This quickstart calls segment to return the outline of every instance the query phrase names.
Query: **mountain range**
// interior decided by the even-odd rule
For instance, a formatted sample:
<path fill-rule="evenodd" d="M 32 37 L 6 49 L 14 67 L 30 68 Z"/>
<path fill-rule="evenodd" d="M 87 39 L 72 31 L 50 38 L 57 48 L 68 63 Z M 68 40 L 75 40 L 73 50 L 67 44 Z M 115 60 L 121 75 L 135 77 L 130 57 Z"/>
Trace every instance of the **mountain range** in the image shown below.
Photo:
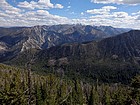
<path fill-rule="evenodd" d="M 76 42 L 79 43 L 91 41 L 96 40 L 96 41 L 105 38 L 126 32 L 130 30 L 131 29 L 126 29 L 114 28 L 110 26 L 99 26 L 79 25 L 59 25 L 47 26 L 43 25 L 45 26 L 24 27 L 17 27 L 5 28 L 1 27 L 0 30 L 0 61 L 3 61 L 7 59 L 7 58 L 10 59 L 19 53 L 29 49 L 35 48 L 36 49 L 46 49 L 50 48 L 54 46 L 58 46 L 67 43 L 72 43 Z"/>
<path fill-rule="evenodd" d="M 131 78 L 140 73 L 139 65 L 140 61 L 140 31 L 138 30 L 123 29 L 119 28 L 115 28 L 108 26 L 98 26 L 68 25 L 55 25 L 51 26 L 40 26 L 28 27 L 0 28 L 0 62 L 14 65 L 18 65 L 23 66 L 32 59 L 34 59 L 34 63 L 32 67 L 32 70 L 40 72 L 41 71 L 47 72 L 52 72 L 58 74 L 64 74 L 71 78 L 74 76 L 85 79 L 90 81 L 94 80 L 99 79 L 100 82 L 116 82 L 129 83 Z"/>
<path fill-rule="evenodd" d="M 36 56 L 36 61 L 35 59 L 36 64 L 41 65 L 40 69 L 41 68 L 48 69 L 53 67 L 57 70 L 59 71 L 60 69 L 64 72 L 68 73 L 68 76 L 70 72 L 75 73 L 79 75 L 83 75 L 83 77 L 87 77 L 87 78 L 91 76 L 95 81 L 95 78 L 100 78 L 101 81 L 106 82 L 112 81 L 113 82 L 126 82 L 130 81 L 130 78 L 140 73 L 139 65 L 140 61 L 140 41 L 139 43 L 140 37 L 140 31 L 138 30 L 133 30 L 128 32 L 115 36 L 103 39 L 99 41 L 94 41 L 83 43 L 76 43 L 64 44 L 60 46 L 55 46 L 48 49 L 45 49 L 38 52 L 35 56 Z"/>

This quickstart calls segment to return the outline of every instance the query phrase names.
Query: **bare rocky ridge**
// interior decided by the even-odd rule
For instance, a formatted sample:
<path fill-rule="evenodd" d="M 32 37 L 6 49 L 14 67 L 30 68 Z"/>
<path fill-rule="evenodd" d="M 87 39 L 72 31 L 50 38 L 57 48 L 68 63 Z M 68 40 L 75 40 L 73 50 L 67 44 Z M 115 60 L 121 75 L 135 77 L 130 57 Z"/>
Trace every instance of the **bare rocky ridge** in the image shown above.
<path fill-rule="evenodd" d="M 74 76 L 89 80 L 96 80 L 97 78 L 102 82 L 116 82 L 129 83 L 131 78 L 140 73 L 140 31 L 138 30 L 133 30 L 116 36 L 114 36 L 100 40 L 95 40 L 88 42 L 82 42 L 65 43 L 61 45 L 55 46 L 48 48 L 41 48 L 40 46 L 39 50 L 35 49 L 25 50 L 21 52 L 21 50 L 19 50 L 19 52 L 16 50 L 9 52 L 7 51 L 3 54 L 9 56 L 5 56 L 1 60 L 10 61 L 8 62 L 3 62 L 8 64 L 24 66 L 28 61 L 32 59 L 32 58 L 34 54 L 34 61 L 35 65 L 31 65 L 34 67 L 31 69 L 40 72 L 42 71 L 46 73 L 51 72 L 58 74 L 61 72 L 62 73 L 66 76 L 70 77 L 71 78 Z M 1 59 L 3 55 L 0 55 Z M 26 41 L 27 40 L 25 36 L 24 36 Z M 16 56 L 12 57 L 14 56 L 12 55 L 18 55 Z"/>
<path fill-rule="evenodd" d="M 132 30 L 132 31 L 118 35 L 118 36 L 107 38 L 100 41 L 91 41 L 93 42 L 78 44 L 80 43 L 65 44 L 61 46 L 52 47 L 46 50 L 41 51 L 39 55 L 41 58 L 41 55 L 43 60 L 44 58 L 42 57 L 46 57 L 50 59 L 59 59 L 64 57 L 71 58 L 69 59 L 73 58 L 78 59 L 76 58 L 84 59 L 88 59 L 92 58 L 98 60 L 104 60 L 108 59 L 113 60 L 130 61 L 135 61 L 138 63 L 140 59 L 140 31 L 138 30 Z"/>
<path fill-rule="evenodd" d="M 102 29 L 105 28 L 108 28 L 107 27 L 104 27 L 101 29 L 99 29 L 99 27 L 92 26 L 76 25 L 59 25 L 47 26 L 43 25 L 45 26 L 24 27 L 20 27 L 4 28 L 0 28 L 0 53 L 1 51 L 0 56 L 1 61 L 5 60 L 7 58 L 11 58 L 15 56 L 21 52 L 23 52 L 29 49 L 35 48 L 36 49 L 46 49 L 50 48 L 54 46 L 58 46 L 67 43 L 76 43 L 74 42 L 81 43 L 96 40 L 100 40 L 107 37 L 114 36 L 120 33 L 122 33 L 127 31 L 129 30 L 123 29 L 116 29 L 112 27 L 108 27 L 111 31 L 110 31 L 112 33 L 108 34 L 110 32 Z M 114 31 L 113 33 L 112 30 Z"/>
<path fill-rule="evenodd" d="M 52 68 L 54 68 L 54 69 L 57 74 L 57 70 L 59 71 L 60 69 L 68 76 L 76 75 L 76 77 L 80 76 L 80 77 L 88 79 L 93 80 L 99 79 L 99 81 L 108 82 L 116 82 L 129 83 L 132 77 L 133 77 L 138 74 L 140 74 L 140 30 L 133 30 L 126 33 L 121 34 L 113 37 L 103 39 L 100 41 L 95 41 L 84 43 L 78 43 L 64 44 L 60 46 L 55 46 L 48 49 L 39 51 L 36 56 L 36 63 L 40 68 L 44 68 L 46 71 Z"/>

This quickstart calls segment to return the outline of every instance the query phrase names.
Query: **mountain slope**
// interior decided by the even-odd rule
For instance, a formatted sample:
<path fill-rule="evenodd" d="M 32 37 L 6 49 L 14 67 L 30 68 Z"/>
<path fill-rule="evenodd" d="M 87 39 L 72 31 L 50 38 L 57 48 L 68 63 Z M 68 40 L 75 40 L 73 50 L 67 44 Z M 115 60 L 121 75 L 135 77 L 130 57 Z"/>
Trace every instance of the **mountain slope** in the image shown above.
<path fill-rule="evenodd" d="M 98 43 L 99 50 L 100 48 L 101 56 L 104 57 L 110 57 L 114 55 L 118 56 L 118 58 L 123 58 L 123 60 L 127 60 L 131 58 L 135 59 L 140 57 L 140 31 L 138 30 L 135 30 L 131 31 L 127 33 L 125 33 L 115 37 L 105 39 L 105 40 L 100 41 L 99 45 Z"/>
<path fill-rule="evenodd" d="M 127 32 L 132 29 L 117 28 L 114 28 L 110 26 L 95 26 L 94 28 L 96 29 L 104 32 L 108 35 L 112 36 L 123 33 Z"/>
<path fill-rule="evenodd" d="M 62 73 L 67 76 L 71 78 L 76 77 L 80 78 L 85 79 L 92 82 L 96 80 L 97 79 L 101 82 L 121 82 L 126 84 L 130 82 L 131 78 L 133 78 L 135 75 L 140 74 L 139 58 L 140 56 L 139 52 L 140 48 L 140 41 L 139 43 L 140 37 L 140 31 L 138 30 L 133 30 L 126 33 L 121 34 L 116 36 L 104 39 L 100 41 L 94 41 L 82 43 L 70 43 L 64 44 L 60 46 L 55 46 L 48 49 L 41 50 L 31 49 L 33 50 L 28 50 L 18 53 L 18 56 L 14 57 L 15 58 L 9 61 L 11 62 L 5 62 L 10 64 L 23 66 L 32 59 L 34 59 L 34 63 L 32 67 L 32 70 L 42 72 L 42 71 L 47 73 L 50 72 L 56 73 L 56 74 L 61 72 Z"/>
<path fill-rule="evenodd" d="M 61 46 L 52 47 L 49 49 L 44 50 L 40 52 L 41 54 L 39 55 L 43 55 L 43 53 L 45 53 L 44 55 L 48 56 L 46 57 L 54 58 L 69 57 L 76 56 L 78 57 L 86 55 L 87 56 L 92 56 L 100 59 L 107 58 L 111 58 L 111 57 L 116 55 L 116 57 L 125 60 L 127 60 L 131 58 L 136 58 L 140 57 L 140 41 L 139 43 L 140 37 L 140 31 L 136 30 L 134 30 L 127 33 L 122 34 L 114 37 L 107 38 L 97 42 L 95 41 L 86 43 L 78 44 L 80 43 L 65 44 Z"/>
<path fill-rule="evenodd" d="M 107 82 L 119 82 L 128 83 L 132 77 L 136 75 L 136 74 L 140 74 L 139 61 L 140 56 L 139 52 L 140 48 L 140 41 L 139 43 L 140 37 L 140 31 L 138 30 L 134 30 L 114 37 L 104 39 L 100 41 L 96 42 L 95 41 L 87 43 L 77 44 L 79 43 L 69 44 L 65 44 L 61 46 L 56 46 L 39 52 L 36 56 L 37 57 L 36 62 L 37 66 L 41 66 L 39 67 L 47 70 L 52 68 L 53 66 L 56 70 L 56 72 L 60 69 L 65 72 L 65 73 L 71 77 L 71 75 L 82 76 L 82 78 L 90 79 L 90 80 L 98 78 L 100 80 L 98 81 Z"/>
<path fill-rule="evenodd" d="M 111 33 L 113 36 L 119 33 L 121 33 L 129 30 L 124 29 L 120 29 L 125 31 L 116 32 L 116 29 L 112 27 L 108 27 L 108 30 L 113 29 L 114 33 L 112 34 L 111 32 L 110 34 L 106 33 L 106 29 L 105 31 L 97 29 L 97 26 L 96 28 L 93 26 L 75 25 L 59 25 L 47 26 L 43 25 L 45 26 L 24 27 L 20 27 L 4 28 L 0 28 L 0 62 L 1 62 L 5 60 L 11 59 L 17 55 L 21 52 L 23 52 L 29 49 L 46 49 L 55 46 L 61 45 L 67 43 L 72 43 L 76 42 L 79 43 L 96 40 L 100 40 L 102 39 L 110 36 Z M 116 34 L 114 34 L 115 32 Z"/>

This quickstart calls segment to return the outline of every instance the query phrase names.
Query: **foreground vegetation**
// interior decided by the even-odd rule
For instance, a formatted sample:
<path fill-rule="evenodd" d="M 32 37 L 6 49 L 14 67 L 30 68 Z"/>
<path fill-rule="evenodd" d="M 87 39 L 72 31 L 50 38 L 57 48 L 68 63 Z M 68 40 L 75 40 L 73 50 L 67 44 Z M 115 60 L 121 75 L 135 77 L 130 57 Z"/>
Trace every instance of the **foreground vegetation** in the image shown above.
<path fill-rule="evenodd" d="M 3 105 L 140 105 L 140 76 L 136 76 L 132 81 L 130 85 L 123 85 L 118 83 L 112 84 L 99 84 L 97 78 L 97 82 L 94 84 L 83 82 L 78 79 L 74 78 L 72 80 L 68 79 L 64 79 L 64 78 L 53 75 L 54 74 L 41 75 L 33 73 L 29 74 L 29 70 L 23 70 L 13 67 L 0 64 L 0 104 Z"/>

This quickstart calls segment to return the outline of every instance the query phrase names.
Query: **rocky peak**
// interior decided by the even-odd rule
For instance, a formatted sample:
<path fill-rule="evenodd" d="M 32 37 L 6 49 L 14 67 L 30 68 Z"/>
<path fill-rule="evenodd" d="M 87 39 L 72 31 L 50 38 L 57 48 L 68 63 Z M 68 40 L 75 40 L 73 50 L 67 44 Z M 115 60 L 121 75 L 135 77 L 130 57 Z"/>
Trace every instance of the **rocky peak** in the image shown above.
<path fill-rule="evenodd" d="M 107 34 L 105 31 L 101 30 L 98 28 L 93 26 L 79 25 L 54 25 L 50 26 L 42 25 L 44 26 L 37 25 L 39 26 L 29 27 L 18 27 L 4 28 L 0 28 L 0 43 L 4 43 L 5 47 L 2 47 L 4 45 L 1 45 L 1 49 L 11 49 L 5 51 L 12 52 L 16 52 L 16 54 L 23 51 L 34 48 L 39 49 L 46 49 L 50 48 L 54 46 L 58 46 L 67 43 L 76 43 L 74 42 L 81 43 L 96 40 L 100 40 L 102 39 L 110 36 L 110 34 Z M 112 34 L 113 36 L 117 34 Z M 109 31 L 108 31 L 108 33 L 111 32 Z M 116 30 L 115 27 L 114 30 Z"/>

